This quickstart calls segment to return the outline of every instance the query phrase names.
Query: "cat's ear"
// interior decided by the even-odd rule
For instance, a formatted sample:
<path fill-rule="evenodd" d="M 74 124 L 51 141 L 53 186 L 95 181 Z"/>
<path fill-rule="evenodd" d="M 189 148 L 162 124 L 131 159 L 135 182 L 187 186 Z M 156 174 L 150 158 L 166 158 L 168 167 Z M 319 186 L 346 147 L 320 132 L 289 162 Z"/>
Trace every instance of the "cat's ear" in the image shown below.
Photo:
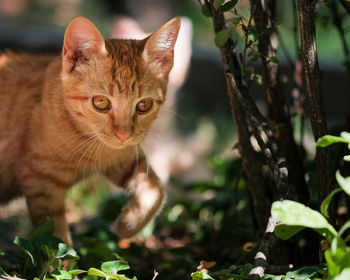
<path fill-rule="evenodd" d="M 174 49 L 180 26 L 180 17 L 176 17 L 169 21 L 148 37 L 144 48 L 142 56 L 143 58 L 149 66 L 151 70 L 158 78 L 162 78 L 166 77 L 169 73 L 173 65 Z"/>
<path fill-rule="evenodd" d="M 103 38 L 97 29 L 91 21 L 83 17 L 77 17 L 71 21 L 67 28 L 65 32 L 63 48 L 62 52 L 63 66 L 63 72 L 69 73 L 73 71 L 75 66 L 78 61 L 84 61 L 88 60 L 94 56 L 106 53 L 105 44 Z"/>

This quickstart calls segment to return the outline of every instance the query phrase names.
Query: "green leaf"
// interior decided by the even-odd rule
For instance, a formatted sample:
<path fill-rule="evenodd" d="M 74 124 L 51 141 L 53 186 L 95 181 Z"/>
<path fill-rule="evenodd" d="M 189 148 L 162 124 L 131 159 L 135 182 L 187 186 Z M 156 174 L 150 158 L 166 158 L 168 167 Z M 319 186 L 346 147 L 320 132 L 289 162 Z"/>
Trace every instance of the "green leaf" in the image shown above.
<path fill-rule="evenodd" d="M 322 214 L 300 203 L 294 201 L 286 200 L 282 202 L 278 201 L 272 204 L 271 213 L 274 218 L 287 225 L 308 227 L 313 229 L 319 233 L 324 236 L 330 243 L 333 237 L 337 236 L 336 230 L 327 221 L 322 215 Z"/>
<path fill-rule="evenodd" d="M 294 226 L 288 225 L 281 223 L 282 224 L 278 224 L 275 229 L 275 233 L 280 239 L 285 240 L 286 240 L 292 237 L 299 232 L 305 228 L 304 226 Z"/>
<path fill-rule="evenodd" d="M 347 155 L 343 157 L 343 160 L 347 162 L 350 162 L 350 155 Z"/>
<path fill-rule="evenodd" d="M 255 74 L 254 77 L 256 82 L 260 85 L 264 84 L 263 83 L 263 77 L 259 74 Z"/>
<path fill-rule="evenodd" d="M 328 209 L 331 201 L 334 195 L 342 191 L 342 189 L 340 188 L 338 188 L 334 190 L 325 198 L 320 207 L 321 212 L 325 217 L 329 218 Z"/>
<path fill-rule="evenodd" d="M 101 268 L 103 272 L 108 273 L 117 274 L 118 272 L 119 271 L 126 270 L 130 268 L 128 264 L 120 261 L 110 261 L 108 262 L 104 262 L 101 266 Z"/>
<path fill-rule="evenodd" d="M 86 272 L 85 270 L 75 269 L 73 270 L 67 271 L 72 277 L 73 278 L 74 278 L 78 275 Z"/>
<path fill-rule="evenodd" d="M 350 141 L 350 133 L 345 131 L 341 132 L 340 136 L 344 139 L 349 143 Z"/>
<path fill-rule="evenodd" d="M 330 135 L 326 135 L 320 138 L 319 138 L 315 145 L 318 147 L 326 147 L 335 143 L 348 143 L 344 138 Z"/>
<path fill-rule="evenodd" d="M 192 280 L 214 280 L 214 278 L 213 278 L 209 275 L 207 273 L 201 272 L 195 272 L 191 274 Z"/>
<path fill-rule="evenodd" d="M 232 0 L 226 3 L 222 6 L 222 11 L 225 12 L 230 10 L 235 7 L 236 3 L 237 5 L 238 0 Z"/>
<path fill-rule="evenodd" d="M 349 280 L 350 278 L 350 268 L 344 268 L 339 275 L 334 278 L 334 280 Z"/>
<path fill-rule="evenodd" d="M 224 0 L 214 0 L 214 1 L 213 5 L 216 10 L 218 10 L 224 2 Z"/>
<path fill-rule="evenodd" d="M 256 42 L 254 41 L 258 40 L 259 34 L 255 28 L 251 26 L 249 26 L 247 30 L 248 34 L 248 35 L 253 42 Z"/>
<path fill-rule="evenodd" d="M 88 271 L 88 275 L 97 276 L 105 278 L 107 277 L 107 274 L 103 272 L 102 271 L 95 268 L 90 268 Z"/>
<path fill-rule="evenodd" d="M 30 234 L 29 236 L 29 240 L 33 240 L 35 238 L 39 236 L 43 236 L 45 235 L 49 236 L 53 234 L 54 230 L 54 223 L 52 219 L 50 218 L 46 218 L 45 220 L 41 222 L 38 226 L 36 226 Z"/>
<path fill-rule="evenodd" d="M 318 266 L 310 266 L 306 267 L 303 267 L 296 270 L 287 272 L 286 277 L 287 279 L 300 280 L 309 280 L 313 279 L 320 274 L 320 267 Z"/>
<path fill-rule="evenodd" d="M 350 176 L 346 178 L 345 178 L 341 175 L 339 170 L 337 170 L 336 175 L 336 179 L 339 185 L 344 191 L 345 192 L 349 195 L 350 195 Z"/>
<path fill-rule="evenodd" d="M 225 29 L 218 32 L 215 37 L 215 45 L 220 48 L 221 47 L 224 45 L 230 36 L 232 29 L 233 28 L 228 28 L 230 29 Z"/>
<path fill-rule="evenodd" d="M 74 259 L 79 259 L 79 257 L 74 249 L 73 249 L 67 245 L 63 243 L 59 243 L 58 247 L 58 251 L 56 257 L 56 258 L 61 259 L 65 258 Z"/>
<path fill-rule="evenodd" d="M 31 241 L 20 237 L 15 236 L 14 244 L 20 247 L 29 258 L 32 264 L 35 265 L 36 263 L 34 258 L 32 254 L 33 250 L 34 252 L 34 247 Z"/>
<path fill-rule="evenodd" d="M 57 271 L 55 271 L 50 273 L 50 275 L 56 279 L 56 280 L 67 279 L 72 279 L 72 275 L 70 275 L 67 271 L 61 270 Z"/>
<path fill-rule="evenodd" d="M 278 63 L 278 58 L 275 56 L 273 56 L 269 58 L 270 61 L 274 63 Z"/>
<path fill-rule="evenodd" d="M 201 10 L 202 14 L 207 17 L 211 17 L 211 13 L 208 7 L 204 4 L 203 6 L 202 4 Z"/>
<path fill-rule="evenodd" d="M 246 264 L 239 270 L 240 276 L 244 279 L 248 278 L 250 271 L 255 267 L 252 264 L 248 263 Z"/>

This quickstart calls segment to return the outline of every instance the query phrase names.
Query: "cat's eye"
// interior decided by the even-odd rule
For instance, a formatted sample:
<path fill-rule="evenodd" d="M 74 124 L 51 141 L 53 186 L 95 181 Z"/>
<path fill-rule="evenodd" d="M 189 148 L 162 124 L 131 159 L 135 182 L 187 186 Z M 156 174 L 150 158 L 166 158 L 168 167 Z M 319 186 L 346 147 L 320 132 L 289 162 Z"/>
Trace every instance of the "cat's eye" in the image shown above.
<path fill-rule="evenodd" d="M 136 110 L 137 112 L 143 114 L 141 113 L 146 113 L 151 110 L 151 109 L 153 105 L 153 99 L 151 98 L 144 98 L 146 99 L 142 99 L 136 106 Z"/>
<path fill-rule="evenodd" d="M 99 111 L 106 111 L 110 109 L 111 105 L 110 100 L 104 96 L 94 96 L 92 99 L 92 103 L 96 110 L 97 109 Z"/>

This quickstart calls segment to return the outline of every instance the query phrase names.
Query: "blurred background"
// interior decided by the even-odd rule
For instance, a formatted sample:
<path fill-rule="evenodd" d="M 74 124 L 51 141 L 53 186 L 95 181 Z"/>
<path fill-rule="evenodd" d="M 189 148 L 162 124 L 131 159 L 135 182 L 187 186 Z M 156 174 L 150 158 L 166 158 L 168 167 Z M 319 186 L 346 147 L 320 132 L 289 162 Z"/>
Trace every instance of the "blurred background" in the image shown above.
<path fill-rule="evenodd" d="M 68 203 L 68 218 L 71 224 L 75 245 L 82 257 L 80 267 L 84 269 L 110 259 L 115 251 L 129 261 L 139 279 L 151 279 L 154 268 L 161 273 L 157 279 L 187 279 L 191 271 L 195 271 L 201 260 L 216 261 L 218 268 L 246 262 L 254 255 L 253 249 L 259 237 L 242 175 L 240 159 L 234 147 L 237 141 L 226 92 L 224 76 L 218 49 L 215 45 L 211 20 L 203 15 L 197 0 L 0 0 L 0 53 L 8 49 L 18 52 L 45 53 L 60 53 L 66 26 L 75 16 L 85 16 L 93 22 L 104 37 L 122 37 L 137 38 L 155 30 L 174 16 L 180 15 L 183 19 L 184 31 L 175 53 L 175 59 L 179 69 L 173 75 L 169 89 L 168 101 L 145 144 L 146 153 L 152 165 L 167 185 L 168 201 L 159 217 L 134 240 L 119 240 L 108 228 L 108 223 L 114 220 L 126 199 L 124 195 L 117 192 L 98 179 L 80 184 L 71 191 Z M 337 129 L 345 127 L 350 102 L 348 62 L 344 50 L 342 40 L 333 24 L 328 8 L 321 3 L 318 8 L 317 29 L 317 44 L 321 70 L 326 78 L 322 82 L 328 121 L 331 128 Z M 277 1 L 277 7 L 280 17 L 278 27 L 280 35 L 278 57 L 286 98 L 292 103 L 293 69 L 289 62 L 297 56 L 298 48 L 295 44 L 293 9 L 292 1 Z M 15 250 L 10 245 L 15 235 L 26 235 L 30 229 L 23 201 L 18 201 L 9 207 L 0 209 L 0 250 Z M 258 78 L 254 80 L 251 91 L 261 110 L 266 112 L 264 88 Z M 311 159 L 314 152 L 313 141 L 307 132 L 309 124 L 305 122 L 306 131 L 303 142 Z M 249 12 L 248 1 L 240 0 L 236 9 L 245 17 Z M 344 39 L 349 42 L 350 19 L 344 20 Z M 296 116 L 294 120 L 295 131 L 300 130 L 301 120 Z M 240 49 L 242 32 L 238 28 L 235 34 Z M 345 17 L 345 12 L 339 9 L 340 16 Z M 256 64 L 257 73 L 262 72 Z"/>

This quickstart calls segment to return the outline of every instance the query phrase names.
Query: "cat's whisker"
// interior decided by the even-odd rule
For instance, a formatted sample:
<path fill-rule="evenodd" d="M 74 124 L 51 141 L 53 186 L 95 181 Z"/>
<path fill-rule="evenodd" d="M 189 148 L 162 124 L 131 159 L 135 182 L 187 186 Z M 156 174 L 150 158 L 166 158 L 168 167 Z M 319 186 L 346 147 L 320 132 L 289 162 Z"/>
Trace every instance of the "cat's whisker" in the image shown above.
<path fill-rule="evenodd" d="M 78 145 L 73 149 L 66 154 L 61 160 L 62 161 L 68 157 L 69 155 L 70 157 L 69 162 L 67 166 L 67 170 L 69 169 L 71 162 L 75 155 L 82 150 L 83 147 L 90 143 L 90 141 L 94 139 L 95 136 L 94 135 L 90 137 L 83 142 Z"/>
<path fill-rule="evenodd" d="M 99 143 L 99 141 L 97 137 L 96 138 L 95 140 L 94 138 L 94 142 L 89 146 L 88 151 L 89 149 L 91 150 L 87 160 L 86 160 L 83 171 L 83 180 L 85 177 L 85 173 L 86 167 L 89 162 L 91 157 Z M 92 149 L 91 146 L 93 145 L 94 145 Z"/>
<path fill-rule="evenodd" d="M 175 111 L 167 108 L 160 108 L 160 111 L 164 111 L 170 113 L 171 113 L 177 117 L 183 120 L 183 121 L 187 121 L 187 118 L 186 118 L 178 113 L 178 112 Z"/>
<path fill-rule="evenodd" d="M 84 152 L 81 156 L 78 162 L 76 168 L 78 172 L 79 169 L 81 160 L 85 157 L 86 154 L 94 143 L 95 143 L 95 139 L 98 137 L 94 136 L 96 137 L 94 138 L 89 146 Z M 82 179 L 82 180 L 86 179 L 84 177 L 84 173 Z M 84 171 L 85 173 L 85 170 Z"/>

